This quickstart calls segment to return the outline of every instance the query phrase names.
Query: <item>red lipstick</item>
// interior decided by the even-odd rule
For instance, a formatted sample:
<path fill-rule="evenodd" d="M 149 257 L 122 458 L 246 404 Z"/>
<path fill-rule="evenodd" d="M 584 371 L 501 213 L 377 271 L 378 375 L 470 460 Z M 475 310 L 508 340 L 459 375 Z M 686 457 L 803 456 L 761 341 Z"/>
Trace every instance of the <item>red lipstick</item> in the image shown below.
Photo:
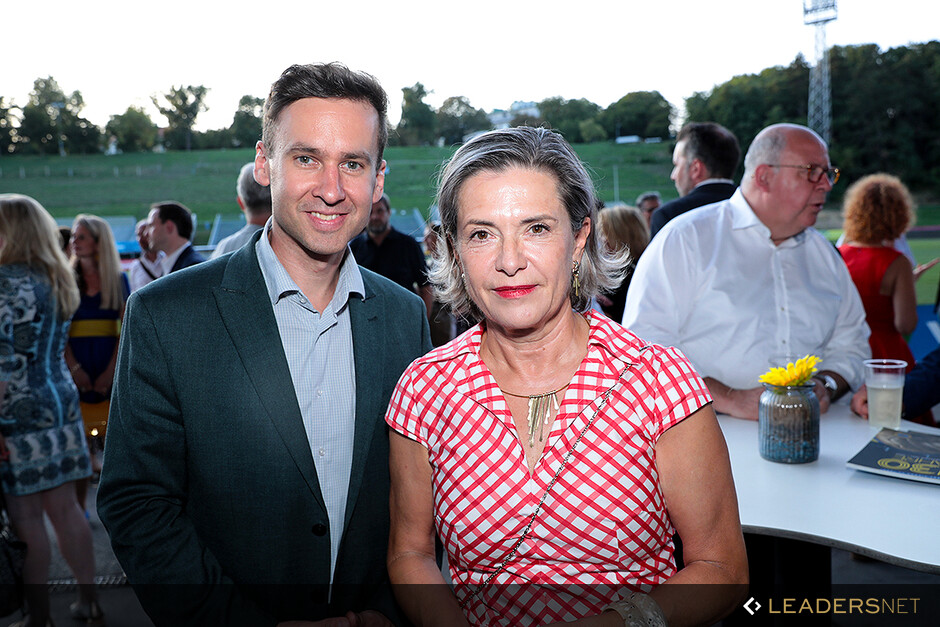
<path fill-rule="evenodd" d="M 518 298 L 529 294 L 535 289 L 536 285 L 521 285 L 517 286 L 506 286 L 493 289 L 501 297 L 509 299 L 514 298 Z"/>

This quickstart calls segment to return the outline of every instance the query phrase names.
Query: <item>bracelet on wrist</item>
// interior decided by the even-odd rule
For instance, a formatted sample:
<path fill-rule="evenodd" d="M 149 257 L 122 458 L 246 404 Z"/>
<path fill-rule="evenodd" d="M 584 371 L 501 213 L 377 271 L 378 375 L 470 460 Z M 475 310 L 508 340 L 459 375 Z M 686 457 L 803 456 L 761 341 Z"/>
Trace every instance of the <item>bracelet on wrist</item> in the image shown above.
<path fill-rule="evenodd" d="M 81 365 L 80 363 L 75 363 L 75 364 L 69 367 L 69 369 L 70 373 L 74 374 L 83 367 Z"/>
<path fill-rule="evenodd" d="M 831 400 L 834 400 L 838 392 L 838 384 L 834 377 L 827 374 L 817 374 L 811 378 L 820 382 L 826 390 Z"/>
<path fill-rule="evenodd" d="M 624 622 L 624 627 L 668 627 L 667 621 L 657 602 L 648 595 L 641 592 L 633 592 L 626 597 L 613 602 L 606 606 L 603 611 L 612 611 L 618 614 Z"/>

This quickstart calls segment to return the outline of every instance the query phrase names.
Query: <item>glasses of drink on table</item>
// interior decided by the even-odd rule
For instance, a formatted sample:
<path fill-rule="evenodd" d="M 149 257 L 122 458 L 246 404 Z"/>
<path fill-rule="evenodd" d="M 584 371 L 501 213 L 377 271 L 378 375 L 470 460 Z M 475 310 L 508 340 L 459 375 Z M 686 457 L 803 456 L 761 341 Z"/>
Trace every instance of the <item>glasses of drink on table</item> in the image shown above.
<path fill-rule="evenodd" d="M 865 381 L 868 393 L 869 423 L 874 426 L 897 430 L 900 426 L 903 387 L 907 362 L 901 360 L 874 359 L 865 361 Z"/>

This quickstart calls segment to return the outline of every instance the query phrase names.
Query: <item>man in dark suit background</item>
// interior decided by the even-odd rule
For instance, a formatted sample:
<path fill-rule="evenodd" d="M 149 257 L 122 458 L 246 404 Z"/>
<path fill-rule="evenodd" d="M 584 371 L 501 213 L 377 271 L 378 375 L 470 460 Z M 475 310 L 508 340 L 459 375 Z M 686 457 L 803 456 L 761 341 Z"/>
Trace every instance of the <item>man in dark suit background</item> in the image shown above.
<path fill-rule="evenodd" d="M 398 620 L 386 569 L 389 518 L 388 431 L 383 419 L 390 395 L 404 367 L 431 347 L 422 300 L 394 283 L 356 265 L 347 245 L 364 227 L 384 188 L 387 96 L 375 79 L 337 64 L 292 66 L 274 83 L 265 105 L 263 136 L 256 149 L 255 177 L 272 191 L 273 217 L 249 244 L 229 255 L 155 282 L 132 295 L 125 317 L 98 505 L 114 549 L 145 609 L 157 625 L 273 625 L 289 621 L 321 621 L 330 625 L 387 625 Z"/>
<path fill-rule="evenodd" d="M 148 218 L 147 235 L 153 248 L 166 254 L 162 261 L 163 275 L 203 262 L 205 258 L 196 251 L 191 244 L 194 222 L 192 212 L 182 204 L 174 201 L 166 201 L 152 204 Z"/>
<path fill-rule="evenodd" d="M 670 176 L 674 182 L 680 197 L 664 204 L 653 212 L 650 225 L 652 237 L 675 217 L 693 209 L 730 198 L 736 189 L 732 178 L 740 160 L 741 153 L 737 138 L 733 133 L 721 125 L 711 122 L 693 122 L 685 125 L 679 132 L 673 154 L 674 167 Z"/>

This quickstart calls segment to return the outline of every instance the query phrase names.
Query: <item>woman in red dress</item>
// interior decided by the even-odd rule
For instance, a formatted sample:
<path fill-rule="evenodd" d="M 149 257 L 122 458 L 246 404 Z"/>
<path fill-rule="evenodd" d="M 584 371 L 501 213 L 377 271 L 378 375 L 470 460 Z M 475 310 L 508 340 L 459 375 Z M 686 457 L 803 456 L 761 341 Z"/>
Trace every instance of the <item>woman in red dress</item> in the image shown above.
<path fill-rule="evenodd" d="M 851 186 L 845 196 L 843 206 L 845 241 L 839 248 L 861 297 L 871 332 L 869 341 L 874 359 L 899 359 L 907 361 L 909 370 L 914 367 L 914 358 L 903 336 L 912 332 L 917 324 L 915 278 L 911 261 L 894 248 L 892 242 L 903 234 L 913 222 L 914 210 L 912 198 L 906 186 L 896 177 L 881 173 L 864 177 Z"/>

